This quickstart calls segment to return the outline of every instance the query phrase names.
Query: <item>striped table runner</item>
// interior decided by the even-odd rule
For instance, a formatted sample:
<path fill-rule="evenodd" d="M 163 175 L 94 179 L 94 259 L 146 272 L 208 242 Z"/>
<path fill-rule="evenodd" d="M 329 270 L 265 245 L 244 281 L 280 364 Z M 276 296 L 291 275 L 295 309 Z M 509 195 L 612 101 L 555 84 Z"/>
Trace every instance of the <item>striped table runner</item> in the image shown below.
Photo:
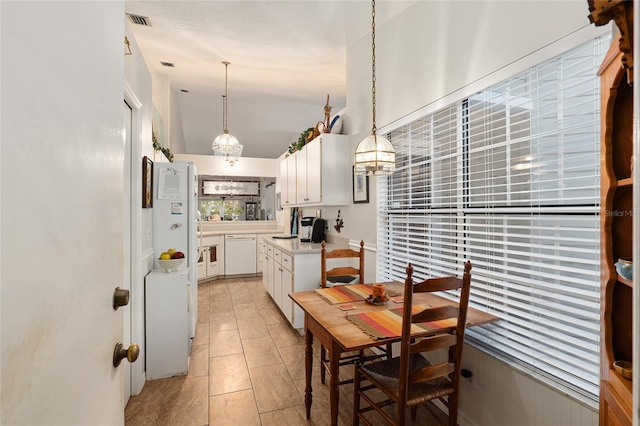
<path fill-rule="evenodd" d="M 372 292 L 372 285 L 366 284 L 354 284 L 350 285 L 340 285 L 328 288 L 315 289 L 316 292 L 331 304 L 337 304 L 360 301 L 364 301 Z"/>
<path fill-rule="evenodd" d="M 402 312 L 403 308 L 381 310 L 372 312 L 355 314 L 347 314 L 347 318 L 375 340 L 393 337 L 400 337 L 402 334 Z M 441 321 L 437 323 L 429 322 L 412 324 L 411 329 L 411 334 L 417 334 L 442 329 L 444 326 Z M 412 309 L 413 315 L 430 306 L 414 305 Z"/>

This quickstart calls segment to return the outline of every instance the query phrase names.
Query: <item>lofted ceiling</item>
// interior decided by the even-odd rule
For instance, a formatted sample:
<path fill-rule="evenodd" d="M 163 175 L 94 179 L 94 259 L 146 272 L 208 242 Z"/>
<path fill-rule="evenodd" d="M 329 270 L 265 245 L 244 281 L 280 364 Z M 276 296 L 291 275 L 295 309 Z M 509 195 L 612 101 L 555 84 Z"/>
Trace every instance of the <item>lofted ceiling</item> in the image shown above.
<path fill-rule="evenodd" d="M 173 137 L 171 148 L 175 153 L 212 155 L 211 141 L 223 131 L 223 100 L 225 73 L 224 61 L 229 61 L 228 76 L 228 130 L 243 146 L 242 157 L 278 158 L 303 131 L 324 118 L 324 106 L 329 93 L 333 116 L 346 106 L 346 47 L 352 41 L 371 32 L 371 1 L 350 0 L 346 1 L 125 1 L 125 13 L 147 17 L 148 27 L 130 22 L 139 47 L 149 68 L 155 73 L 168 77 L 177 108 L 171 108 L 171 133 L 183 134 L 184 146 Z M 376 24 L 380 24 L 403 10 L 416 1 L 378 1 L 376 5 Z M 172 63 L 174 67 L 162 66 L 162 62 Z"/>

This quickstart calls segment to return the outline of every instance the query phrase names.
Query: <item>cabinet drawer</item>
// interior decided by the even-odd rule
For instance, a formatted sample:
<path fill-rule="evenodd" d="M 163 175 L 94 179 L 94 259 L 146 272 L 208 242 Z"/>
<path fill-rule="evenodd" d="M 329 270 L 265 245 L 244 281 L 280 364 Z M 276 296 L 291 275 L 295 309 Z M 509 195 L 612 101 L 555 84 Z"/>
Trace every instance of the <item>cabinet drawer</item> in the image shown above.
<path fill-rule="evenodd" d="M 266 252 L 268 257 L 272 257 L 273 259 L 273 253 L 274 249 L 273 246 L 269 245 L 268 244 L 266 250 L 268 251 Z"/>
<path fill-rule="evenodd" d="M 276 262 L 281 263 L 282 251 L 278 249 L 274 249 L 273 252 L 273 257 Z"/>
<path fill-rule="evenodd" d="M 207 237 L 203 237 L 202 240 L 202 246 L 209 246 L 220 245 L 220 236 L 209 236 Z M 199 238 L 198 241 L 199 243 Z"/>
<path fill-rule="evenodd" d="M 285 253 L 281 253 L 281 265 L 286 269 L 289 271 L 292 271 L 292 265 L 293 261 L 292 256 L 289 255 Z"/>

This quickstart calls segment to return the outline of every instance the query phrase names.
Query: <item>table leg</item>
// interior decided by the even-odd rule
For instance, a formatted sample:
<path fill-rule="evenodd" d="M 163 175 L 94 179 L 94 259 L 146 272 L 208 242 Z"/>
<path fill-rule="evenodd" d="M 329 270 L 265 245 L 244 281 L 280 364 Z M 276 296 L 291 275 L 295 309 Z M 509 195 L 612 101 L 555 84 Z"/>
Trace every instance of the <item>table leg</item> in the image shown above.
<path fill-rule="evenodd" d="M 338 422 L 339 386 L 339 371 L 340 351 L 334 341 L 332 343 L 329 356 L 330 362 L 330 400 L 331 422 L 331 426 L 337 426 Z"/>
<path fill-rule="evenodd" d="M 312 380 L 313 347 L 313 335 L 308 328 L 305 331 L 305 378 L 306 382 L 305 391 L 305 397 L 306 415 L 307 419 L 310 419 L 310 415 L 312 402 L 312 388 L 311 384 Z"/>

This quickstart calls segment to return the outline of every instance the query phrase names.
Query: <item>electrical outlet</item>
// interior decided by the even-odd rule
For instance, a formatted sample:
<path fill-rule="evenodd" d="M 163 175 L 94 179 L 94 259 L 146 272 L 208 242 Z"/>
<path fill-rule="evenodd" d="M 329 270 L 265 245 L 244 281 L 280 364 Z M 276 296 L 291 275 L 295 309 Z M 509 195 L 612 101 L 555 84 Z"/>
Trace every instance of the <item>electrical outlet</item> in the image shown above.
<path fill-rule="evenodd" d="M 470 389 L 475 390 L 476 388 L 475 384 L 476 386 L 477 379 L 474 372 L 474 368 L 471 366 L 467 365 L 463 365 L 461 371 L 462 381 L 467 384 Z"/>

